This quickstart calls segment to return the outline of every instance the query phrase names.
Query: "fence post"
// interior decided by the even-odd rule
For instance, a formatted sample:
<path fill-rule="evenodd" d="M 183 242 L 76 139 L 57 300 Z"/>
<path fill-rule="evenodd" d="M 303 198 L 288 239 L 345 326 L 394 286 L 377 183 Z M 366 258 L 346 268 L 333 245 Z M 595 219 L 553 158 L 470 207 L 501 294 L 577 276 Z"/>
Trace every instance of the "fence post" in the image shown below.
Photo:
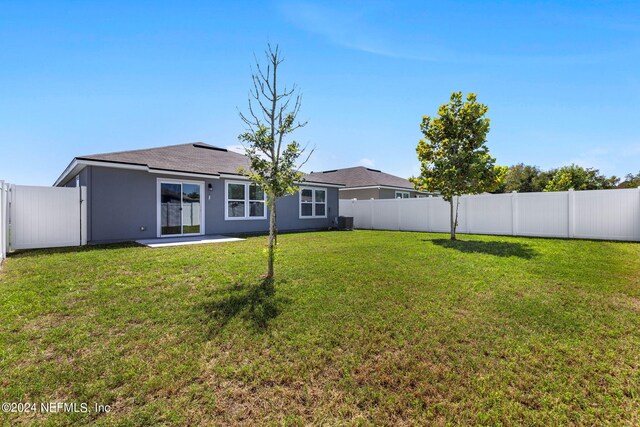
<path fill-rule="evenodd" d="M 461 197 L 462 198 L 463 203 L 462 204 L 462 209 L 464 216 L 465 221 L 464 226 L 464 232 L 468 234 L 472 234 L 471 233 L 469 225 L 469 214 L 470 210 L 467 207 L 467 206 L 469 202 L 469 195 L 467 195 L 461 196 L 463 197 L 458 196 L 458 201 Z"/>
<path fill-rule="evenodd" d="M 427 219 L 426 224 L 427 232 L 431 232 L 431 203 L 433 199 L 433 198 L 430 194 L 426 199 L 425 197 L 426 203 L 426 211 Z"/>
<path fill-rule="evenodd" d="M 0 235 L 2 236 L 0 240 L 0 262 L 6 257 L 9 250 L 8 218 L 9 214 L 9 192 L 10 184 L 0 180 L 0 194 L 1 192 L 0 201 Z"/>
<path fill-rule="evenodd" d="M 370 216 L 371 228 L 372 230 L 375 229 L 374 222 L 374 216 L 375 218 L 374 211 L 374 200 L 375 199 L 371 198 L 369 203 L 370 205 Z"/>
<path fill-rule="evenodd" d="M 397 223 L 398 231 L 401 231 L 402 227 L 401 226 L 401 204 L 403 199 L 394 199 L 396 200 L 397 208 L 396 212 L 397 214 Z"/>
<path fill-rule="evenodd" d="M 569 238 L 573 238 L 575 234 L 575 196 L 574 191 L 571 187 L 568 191 L 568 232 L 567 234 Z"/>
<path fill-rule="evenodd" d="M 5 188 L 4 181 L 0 180 L 0 265 L 4 259 L 6 255 L 5 234 L 5 229 L 4 225 L 5 221 Z"/>
<path fill-rule="evenodd" d="M 356 199 L 351 199 L 351 210 L 350 214 L 354 219 L 354 223 L 353 227 L 356 228 L 356 217 L 355 213 L 356 205 Z"/>
<path fill-rule="evenodd" d="M 354 230 L 356 227 L 356 217 L 355 213 L 356 205 L 356 199 L 352 199 L 351 202 L 351 216 L 353 216 L 354 225 L 353 223 Z"/>
<path fill-rule="evenodd" d="M 87 216 L 87 186 L 80 186 L 80 201 L 81 205 L 80 206 L 81 210 L 80 214 L 81 224 L 81 238 L 80 245 L 82 246 L 87 245 L 88 236 L 87 235 L 88 231 Z"/>
<path fill-rule="evenodd" d="M 5 230 L 7 241 L 7 252 L 10 252 L 13 248 L 16 234 L 15 221 L 13 217 L 15 188 L 15 184 L 8 184 L 6 189 L 5 214 Z"/>
<path fill-rule="evenodd" d="M 517 215 L 518 201 L 518 195 L 517 191 L 513 191 L 512 194 L 511 200 L 512 214 L 512 235 L 518 235 L 518 219 Z"/>

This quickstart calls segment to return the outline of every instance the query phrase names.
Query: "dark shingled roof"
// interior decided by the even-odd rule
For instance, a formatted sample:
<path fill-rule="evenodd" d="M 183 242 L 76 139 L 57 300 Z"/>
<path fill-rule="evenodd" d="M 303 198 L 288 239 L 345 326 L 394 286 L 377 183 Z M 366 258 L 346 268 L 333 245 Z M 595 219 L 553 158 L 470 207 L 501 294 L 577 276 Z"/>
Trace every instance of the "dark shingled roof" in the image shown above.
<path fill-rule="evenodd" d="M 214 175 L 222 173 L 237 174 L 240 167 L 249 169 L 250 161 L 246 156 L 221 148 L 202 143 L 188 143 L 161 147 L 91 155 L 76 157 L 83 160 L 105 161 L 141 165 L 145 165 L 150 168 L 157 169 Z"/>
<path fill-rule="evenodd" d="M 143 149 L 108 153 L 80 156 L 76 159 L 120 163 L 146 166 L 152 169 L 157 169 L 191 173 L 214 175 L 223 174 L 239 174 L 239 168 L 250 169 L 250 161 L 245 155 L 203 143 L 202 142 L 191 143 Z M 324 180 L 320 183 L 333 184 L 341 184 L 328 180 Z M 314 182 L 309 176 L 305 175 L 305 181 Z"/>
<path fill-rule="evenodd" d="M 416 191 L 414 187 L 409 180 L 382 172 L 379 170 L 359 166 L 355 167 L 319 172 L 313 172 L 308 175 L 308 179 L 317 182 L 336 182 L 345 185 L 346 188 L 355 187 L 380 186 L 404 188 Z"/>

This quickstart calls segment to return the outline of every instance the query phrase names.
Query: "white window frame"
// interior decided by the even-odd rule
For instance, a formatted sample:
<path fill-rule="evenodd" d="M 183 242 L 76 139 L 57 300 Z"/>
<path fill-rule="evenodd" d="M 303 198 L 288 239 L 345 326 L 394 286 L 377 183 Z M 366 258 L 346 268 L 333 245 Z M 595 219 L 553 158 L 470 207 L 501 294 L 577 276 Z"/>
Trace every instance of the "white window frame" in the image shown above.
<path fill-rule="evenodd" d="M 328 193 L 326 188 L 318 187 L 308 187 L 299 187 L 299 193 L 298 191 L 299 201 L 299 219 L 310 219 L 327 218 L 328 210 Z M 302 190 L 312 190 L 312 199 L 311 203 L 312 207 L 312 216 L 302 216 Z M 325 207 L 325 211 L 324 215 L 319 216 L 315 214 L 316 204 L 316 191 L 323 191 L 325 195 L 325 202 L 317 202 L 320 203 L 324 203 Z"/>
<path fill-rule="evenodd" d="M 398 199 L 399 198 L 403 199 L 408 198 L 410 198 L 410 192 L 406 191 L 395 191 L 395 193 L 394 198 Z M 400 197 L 397 196 L 400 195 Z M 406 195 L 406 197 L 403 196 Z"/>
<path fill-rule="evenodd" d="M 263 220 L 267 218 L 267 209 L 266 200 L 267 202 L 266 192 L 262 192 L 264 193 L 263 201 L 264 201 L 264 216 L 249 216 L 250 210 L 249 187 L 254 184 L 249 181 L 243 181 L 225 180 L 224 184 L 225 190 L 224 216 L 226 221 L 243 220 Z M 244 217 L 230 217 L 228 214 L 229 190 L 229 184 L 236 184 L 245 186 L 244 198 L 245 208 Z M 260 201 L 258 200 L 250 200 L 253 201 Z"/>
<path fill-rule="evenodd" d="M 157 212 L 157 232 L 156 234 L 158 238 L 165 237 L 173 237 L 192 236 L 205 235 L 205 203 L 203 198 L 205 197 L 205 181 L 200 181 L 186 180 L 166 178 L 157 178 L 156 208 Z M 162 227 L 161 220 L 161 183 L 182 184 L 192 184 L 200 186 L 200 196 L 201 216 L 200 233 L 174 234 L 162 235 L 161 232 Z"/>

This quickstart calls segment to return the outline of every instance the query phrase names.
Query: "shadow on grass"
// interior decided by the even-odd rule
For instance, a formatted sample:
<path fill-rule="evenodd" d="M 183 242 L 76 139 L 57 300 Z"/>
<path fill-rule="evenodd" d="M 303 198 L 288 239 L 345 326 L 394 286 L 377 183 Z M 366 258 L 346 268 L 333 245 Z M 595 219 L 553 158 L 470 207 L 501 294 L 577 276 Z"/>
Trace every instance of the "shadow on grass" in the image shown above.
<path fill-rule="evenodd" d="M 502 257 L 517 257 L 525 259 L 530 259 L 537 255 L 528 245 L 520 243 L 499 241 L 472 241 L 441 239 L 435 239 L 433 240 L 425 240 L 431 242 L 436 245 L 450 249 L 454 249 L 466 253 L 482 253 Z"/>
<path fill-rule="evenodd" d="M 219 332 L 233 319 L 237 317 L 243 320 L 256 332 L 261 332 L 267 329 L 269 322 L 278 316 L 286 304 L 291 301 L 287 298 L 278 296 L 272 279 L 262 279 L 256 284 L 238 284 L 226 289 L 213 291 L 206 297 L 205 301 L 201 306 L 207 316 L 210 327 L 209 336 L 213 336 Z"/>

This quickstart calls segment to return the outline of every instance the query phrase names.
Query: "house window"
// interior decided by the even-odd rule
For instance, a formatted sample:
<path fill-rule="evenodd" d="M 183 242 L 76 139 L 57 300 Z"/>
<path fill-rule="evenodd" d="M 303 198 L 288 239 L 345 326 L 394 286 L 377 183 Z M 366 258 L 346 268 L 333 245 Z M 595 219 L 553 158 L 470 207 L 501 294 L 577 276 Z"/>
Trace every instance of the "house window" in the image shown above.
<path fill-rule="evenodd" d="M 301 187 L 299 192 L 300 196 L 300 218 L 327 218 L 326 195 L 326 190 L 322 189 L 306 187 Z"/>
<path fill-rule="evenodd" d="M 396 191 L 395 194 L 395 198 L 402 198 L 402 199 L 406 198 L 410 198 L 410 194 L 409 192 L 401 191 Z"/>
<path fill-rule="evenodd" d="M 226 186 L 225 199 L 226 205 L 225 220 L 246 219 L 266 219 L 266 209 L 265 205 L 266 197 L 265 192 L 258 186 L 249 182 L 245 182 L 227 181 Z"/>

